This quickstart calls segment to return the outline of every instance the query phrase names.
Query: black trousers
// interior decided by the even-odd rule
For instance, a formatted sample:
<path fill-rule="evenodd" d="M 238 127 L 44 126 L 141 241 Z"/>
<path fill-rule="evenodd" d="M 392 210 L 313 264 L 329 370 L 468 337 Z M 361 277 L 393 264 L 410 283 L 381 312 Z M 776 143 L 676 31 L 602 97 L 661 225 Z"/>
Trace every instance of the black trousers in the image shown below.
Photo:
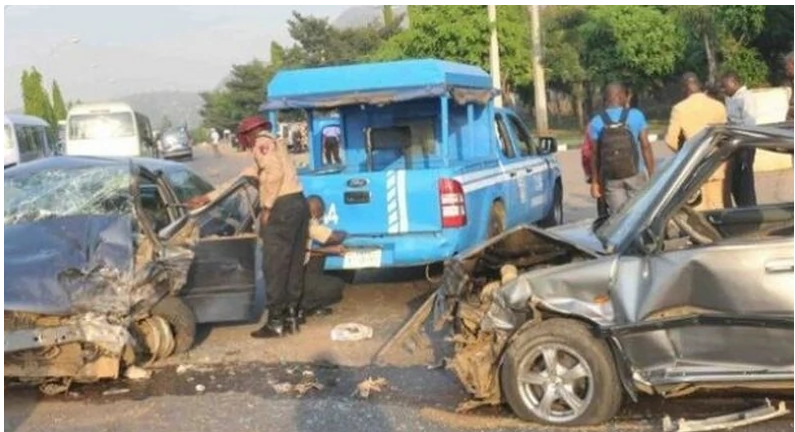
<path fill-rule="evenodd" d="M 328 164 L 340 164 L 342 163 L 339 152 L 340 152 L 340 142 L 338 138 L 334 137 L 326 137 L 324 140 L 324 153 Z"/>
<path fill-rule="evenodd" d="M 267 302 L 269 313 L 275 316 L 282 316 L 288 307 L 295 308 L 299 306 L 304 290 L 304 260 L 307 242 L 309 218 L 309 209 L 303 192 L 279 197 L 275 202 L 270 214 L 269 218 L 262 231 L 263 247 L 263 265 L 266 287 Z"/>
<path fill-rule="evenodd" d="M 324 273 L 325 257 L 312 257 L 306 266 L 305 287 L 304 295 L 301 301 L 301 306 L 308 314 L 320 308 L 329 307 L 341 301 L 345 284 L 343 280 L 337 277 Z"/>
<path fill-rule="evenodd" d="M 752 148 L 740 148 L 732 157 L 730 170 L 731 180 L 731 194 L 737 207 L 752 207 L 757 205 L 753 167 L 756 149 Z"/>

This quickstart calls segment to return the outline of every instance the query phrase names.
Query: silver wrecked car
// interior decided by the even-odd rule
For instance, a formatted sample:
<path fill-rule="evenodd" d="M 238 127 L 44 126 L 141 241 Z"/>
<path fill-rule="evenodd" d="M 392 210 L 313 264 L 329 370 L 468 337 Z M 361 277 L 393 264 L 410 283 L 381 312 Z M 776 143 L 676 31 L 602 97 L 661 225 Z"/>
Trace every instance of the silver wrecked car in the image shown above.
<path fill-rule="evenodd" d="M 793 152 L 793 128 L 791 124 L 760 127 L 715 126 L 704 130 L 685 145 L 620 212 L 603 221 L 577 223 L 548 230 L 531 227 L 516 228 L 446 263 L 442 284 L 435 298 L 437 317 L 453 321 L 455 353 L 449 365 L 473 397 L 460 408 L 506 402 L 521 419 L 554 425 L 577 426 L 599 424 L 615 416 L 625 395 L 635 401 L 640 393 L 677 397 L 702 389 L 735 387 L 762 390 L 793 389 L 793 214 L 792 191 L 781 203 L 699 212 L 688 206 L 688 201 L 717 168 L 735 152 L 744 148 L 789 153 Z"/>

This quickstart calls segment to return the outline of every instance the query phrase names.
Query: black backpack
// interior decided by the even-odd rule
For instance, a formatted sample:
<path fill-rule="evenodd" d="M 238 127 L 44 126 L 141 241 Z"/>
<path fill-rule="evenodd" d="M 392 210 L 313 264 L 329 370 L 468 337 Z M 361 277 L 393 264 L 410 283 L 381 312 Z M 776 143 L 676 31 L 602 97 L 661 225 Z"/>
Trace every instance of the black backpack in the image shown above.
<path fill-rule="evenodd" d="M 634 141 L 632 133 L 626 125 L 629 109 L 623 109 L 618 122 L 613 122 L 605 111 L 601 115 L 604 124 L 604 128 L 597 143 L 598 147 L 599 166 L 601 178 L 605 180 L 621 180 L 638 174 L 638 153 Z"/>

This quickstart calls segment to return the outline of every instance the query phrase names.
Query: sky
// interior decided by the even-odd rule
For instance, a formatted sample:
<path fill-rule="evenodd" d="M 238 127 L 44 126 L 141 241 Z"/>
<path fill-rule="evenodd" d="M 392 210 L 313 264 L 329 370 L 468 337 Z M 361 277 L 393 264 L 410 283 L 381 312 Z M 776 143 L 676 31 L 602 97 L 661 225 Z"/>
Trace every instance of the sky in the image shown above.
<path fill-rule="evenodd" d="M 349 6 L 28 6 L 9 6 L 4 11 L 4 107 L 6 111 L 21 107 L 20 77 L 24 69 L 35 65 L 49 85 L 53 79 L 57 80 L 66 100 L 98 101 L 140 92 L 172 90 L 198 92 L 215 88 L 227 74 L 233 64 L 247 62 L 254 58 L 268 60 L 271 40 L 286 44 L 292 43 L 285 24 L 292 11 L 335 19 Z"/>

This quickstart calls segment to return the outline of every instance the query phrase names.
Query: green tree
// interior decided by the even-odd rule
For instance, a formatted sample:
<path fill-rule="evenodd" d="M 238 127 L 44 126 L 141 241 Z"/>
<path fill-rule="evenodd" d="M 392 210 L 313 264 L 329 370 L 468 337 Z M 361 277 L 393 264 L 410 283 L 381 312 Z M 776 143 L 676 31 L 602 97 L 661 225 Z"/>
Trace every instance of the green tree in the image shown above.
<path fill-rule="evenodd" d="M 267 66 L 259 60 L 254 60 L 248 63 L 240 65 L 233 65 L 231 73 L 231 77 L 222 89 L 211 92 L 202 93 L 201 96 L 204 100 L 204 105 L 201 112 L 204 126 L 217 128 L 235 130 L 238 124 L 244 117 L 255 114 L 263 101 L 266 83 L 270 81 L 276 70 L 275 66 Z"/>
<path fill-rule="evenodd" d="M 584 107 L 586 96 L 586 84 L 589 80 L 581 55 L 585 48 L 585 40 L 582 32 L 578 30 L 588 19 L 586 8 L 582 6 L 546 6 L 542 11 L 542 32 L 544 39 L 544 64 L 547 72 L 546 77 L 549 87 L 571 95 L 573 99 L 575 113 L 580 127 L 584 129 L 586 120 Z"/>
<path fill-rule="evenodd" d="M 52 103 L 54 114 L 56 120 L 65 120 L 68 112 L 65 104 L 63 98 L 60 88 L 57 81 L 53 81 L 52 88 L 52 97 L 53 103 Z"/>
<path fill-rule="evenodd" d="M 42 74 L 34 67 L 28 72 L 23 70 L 22 81 L 22 89 L 25 114 L 40 117 L 49 123 L 53 129 L 57 129 L 57 122 L 49 96 L 43 84 Z"/>
<path fill-rule="evenodd" d="M 654 7 L 640 6 L 592 6 L 587 9 L 587 20 L 576 31 L 581 31 L 585 41 L 582 59 L 588 75 L 593 83 L 600 85 L 616 80 L 629 84 L 638 93 L 660 84 L 663 79 L 672 74 L 682 55 L 685 45 L 685 37 L 674 18 Z"/>
<path fill-rule="evenodd" d="M 363 60 L 374 53 L 390 38 L 399 32 L 403 16 L 395 16 L 390 6 L 384 6 L 382 10 L 383 16 L 383 23 L 376 22 L 360 27 L 341 29 L 336 28 L 329 23 L 328 19 L 302 15 L 293 11 L 293 17 L 287 21 L 289 34 L 296 43 L 291 47 L 286 49 L 276 44 L 271 46 L 271 58 L 273 64 L 281 64 L 286 67 L 314 67 L 324 65 L 333 65 L 348 64 Z"/>
<path fill-rule="evenodd" d="M 684 67 L 690 69 L 699 61 L 705 61 L 708 82 L 716 82 L 719 70 L 732 69 L 743 75 L 749 83 L 760 84 L 766 80 L 768 68 L 758 51 L 749 45 L 755 40 L 765 28 L 766 14 L 766 6 L 745 6 L 721 5 L 719 6 L 675 6 L 670 9 L 671 15 L 675 17 L 685 31 L 689 41 Z M 789 7 L 790 17 L 793 8 Z"/>
<path fill-rule="evenodd" d="M 372 58 L 386 60 L 429 57 L 477 65 L 487 70 L 489 66 L 489 44 L 490 28 L 486 8 L 482 6 L 408 6 L 409 29 L 394 36 Z M 501 75 L 503 80 L 502 87 L 506 93 L 517 87 L 530 84 L 530 68 L 529 21 L 526 8 L 522 6 L 498 6 L 497 11 L 497 29 L 500 48 Z"/>

